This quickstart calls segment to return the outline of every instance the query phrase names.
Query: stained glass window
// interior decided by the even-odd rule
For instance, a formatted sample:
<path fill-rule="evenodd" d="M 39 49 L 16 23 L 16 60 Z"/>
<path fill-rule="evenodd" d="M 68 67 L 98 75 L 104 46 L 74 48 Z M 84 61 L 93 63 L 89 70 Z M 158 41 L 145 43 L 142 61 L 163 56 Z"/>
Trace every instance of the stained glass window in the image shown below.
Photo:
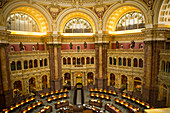
<path fill-rule="evenodd" d="M 37 23 L 32 17 L 24 13 L 17 12 L 15 13 L 10 14 L 10 15 L 7 19 L 7 29 L 10 30 L 25 31 L 34 32 L 38 32 L 40 31 Z"/>
<path fill-rule="evenodd" d="M 126 13 L 126 14 L 122 16 L 118 22 L 116 27 L 116 31 L 125 30 L 138 29 L 146 27 L 145 26 L 144 16 L 139 12 L 134 11 L 132 12 Z"/>
<path fill-rule="evenodd" d="M 93 32 L 91 24 L 86 20 L 78 17 L 76 18 L 74 18 L 68 21 L 65 26 L 64 29 L 64 33 L 92 33 Z"/>

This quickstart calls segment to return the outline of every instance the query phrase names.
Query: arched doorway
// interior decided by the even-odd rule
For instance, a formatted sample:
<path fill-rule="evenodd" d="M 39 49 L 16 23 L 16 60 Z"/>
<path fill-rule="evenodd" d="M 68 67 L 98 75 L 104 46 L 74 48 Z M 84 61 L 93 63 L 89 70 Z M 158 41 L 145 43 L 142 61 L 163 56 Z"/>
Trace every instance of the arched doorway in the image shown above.
<path fill-rule="evenodd" d="M 81 73 L 77 73 L 76 76 L 76 85 L 78 83 L 82 83 L 82 74 Z"/>
<path fill-rule="evenodd" d="M 165 102 L 166 102 L 167 98 L 167 86 L 164 84 L 163 83 L 160 87 L 160 99 Z"/>
<path fill-rule="evenodd" d="M 36 87 L 35 78 L 31 77 L 33 78 L 29 79 L 29 90 L 30 94 L 31 92 L 35 93 L 36 91 Z"/>
<path fill-rule="evenodd" d="M 87 75 L 87 79 L 88 85 L 93 84 L 94 80 L 94 74 L 91 72 L 90 71 Z"/>
<path fill-rule="evenodd" d="M 123 75 L 121 77 L 121 89 L 122 91 L 126 89 L 127 89 L 127 76 Z"/>
<path fill-rule="evenodd" d="M 20 96 L 22 93 L 22 84 L 20 80 L 16 81 L 15 81 L 13 85 L 14 87 L 14 91 L 13 89 L 14 93 L 14 96 Z"/>
<path fill-rule="evenodd" d="M 64 85 L 71 85 L 71 78 L 70 73 L 65 73 L 64 76 Z"/>
<path fill-rule="evenodd" d="M 47 88 L 47 77 L 48 76 L 44 75 L 42 77 L 42 89 Z"/>
<path fill-rule="evenodd" d="M 141 92 L 142 86 L 141 79 L 139 77 L 135 77 L 134 80 L 134 91 L 138 91 Z"/>
<path fill-rule="evenodd" d="M 115 76 L 112 72 L 110 75 L 110 86 L 114 86 L 115 84 Z"/>

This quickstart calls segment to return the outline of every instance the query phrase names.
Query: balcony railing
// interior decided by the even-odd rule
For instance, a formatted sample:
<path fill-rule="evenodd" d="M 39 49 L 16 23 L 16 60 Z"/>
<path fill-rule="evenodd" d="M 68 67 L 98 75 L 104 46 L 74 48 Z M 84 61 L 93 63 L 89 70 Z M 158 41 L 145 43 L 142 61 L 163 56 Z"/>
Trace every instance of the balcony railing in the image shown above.
<path fill-rule="evenodd" d="M 68 52 L 66 53 L 71 52 L 81 52 L 90 53 L 94 53 L 95 51 L 95 49 L 91 49 L 85 50 L 87 49 L 80 50 L 76 50 L 70 49 L 72 50 L 62 50 L 62 53 Z"/>
<path fill-rule="evenodd" d="M 135 53 L 140 52 L 141 53 L 145 51 L 142 49 L 108 49 L 108 53 L 120 53 L 118 52 L 124 53 L 128 53 L 126 52 L 130 53 L 134 53 L 135 51 Z"/>
<path fill-rule="evenodd" d="M 26 56 L 31 55 L 29 56 L 36 55 L 49 55 L 49 52 L 47 51 L 20 51 L 14 52 L 16 51 L 12 52 L 9 52 L 9 56 L 18 56 L 23 55 L 21 56 Z"/>
<path fill-rule="evenodd" d="M 161 50 L 160 51 L 160 55 L 166 55 L 170 56 L 170 49 L 165 49 L 167 50 L 163 49 Z"/>

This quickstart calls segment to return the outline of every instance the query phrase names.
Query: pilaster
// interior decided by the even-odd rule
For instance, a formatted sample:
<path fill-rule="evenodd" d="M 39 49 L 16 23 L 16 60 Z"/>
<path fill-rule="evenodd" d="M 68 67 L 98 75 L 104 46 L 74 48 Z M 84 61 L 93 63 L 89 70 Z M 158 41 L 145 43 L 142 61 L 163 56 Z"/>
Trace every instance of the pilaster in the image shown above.
<path fill-rule="evenodd" d="M 5 30 L 0 30 L 0 71 L 1 69 L 0 74 L 0 99 L 2 99 L 1 103 L 0 101 L 0 106 L 2 106 L 1 108 L 5 107 L 3 106 L 7 106 L 11 105 L 12 101 L 12 96 L 13 98 L 12 93 L 13 95 L 12 90 L 10 78 L 9 64 L 8 49 L 8 35 L 11 33 Z"/>
<path fill-rule="evenodd" d="M 47 38 L 47 43 L 49 50 L 49 54 L 50 70 L 50 86 L 52 91 L 54 91 L 60 89 L 61 89 L 62 85 L 61 64 L 61 40 L 62 36 L 60 34 L 56 34 L 48 33 Z"/>
<path fill-rule="evenodd" d="M 158 100 L 158 75 L 160 59 L 160 51 L 161 49 L 165 49 L 164 47 L 164 43 L 167 38 L 167 34 L 169 33 L 170 29 L 168 28 L 148 28 L 150 29 L 146 29 L 142 30 L 145 35 L 144 44 L 145 42 L 144 59 L 144 73 L 145 71 L 144 77 L 143 94 L 143 100 L 150 103 L 151 105 L 156 106 L 159 104 L 157 98 Z"/>
<path fill-rule="evenodd" d="M 110 35 L 108 35 L 108 33 L 101 31 L 100 31 L 94 35 L 95 39 L 95 43 L 96 55 L 96 61 L 95 59 L 96 63 L 96 84 L 98 88 L 104 88 L 104 87 L 106 88 L 108 80 L 107 82 L 107 51 L 110 39 Z"/>

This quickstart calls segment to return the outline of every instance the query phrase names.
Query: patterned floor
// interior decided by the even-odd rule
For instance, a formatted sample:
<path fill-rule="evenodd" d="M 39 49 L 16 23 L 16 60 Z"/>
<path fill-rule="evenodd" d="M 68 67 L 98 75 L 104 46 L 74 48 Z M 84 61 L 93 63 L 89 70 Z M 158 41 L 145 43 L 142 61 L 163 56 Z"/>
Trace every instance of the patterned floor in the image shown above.
<path fill-rule="evenodd" d="M 103 100 L 102 103 L 103 101 L 103 107 L 98 109 L 104 110 L 104 105 L 108 103 L 112 103 L 113 105 L 119 109 L 124 113 L 129 113 L 129 111 L 121 106 L 120 106 L 116 104 L 115 105 L 114 98 L 117 98 L 122 99 L 121 96 L 122 95 L 117 95 L 119 96 L 111 96 L 111 101 L 107 101 Z M 57 102 L 55 101 L 51 102 L 53 103 L 47 103 L 46 99 L 48 98 L 46 97 L 43 99 L 42 99 L 38 96 L 36 96 L 36 101 L 39 100 L 43 102 L 44 104 L 44 105 L 48 105 L 52 106 L 53 110 L 53 112 L 51 113 L 56 113 L 55 105 L 53 105 Z M 87 104 L 89 104 L 89 100 L 93 98 L 90 98 L 90 92 L 88 90 L 84 90 L 84 100 L 85 104 L 89 105 Z M 73 103 L 74 90 L 70 90 L 68 94 L 69 98 L 70 99 L 66 99 L 68 100 L 70 104 L 74 104 Z M 11 113 L 17 113 L 24 108 L 28 106 L 29 105 L 26 105 L 24 106 L 19 109 L 18 109 Z M 137 107 L 138 107 L 142 110 L 144 110 L 144 108 L 142 108 L 138 105 L 127 100 L 126 101 L 132 104 Z M 36 109 L 31 112 L 32 113 L 36 113 L 42 108 L 43 108 L 43 106 Z M 107 111 L 105 111 L 105 113 L 110 113 Z"/>

